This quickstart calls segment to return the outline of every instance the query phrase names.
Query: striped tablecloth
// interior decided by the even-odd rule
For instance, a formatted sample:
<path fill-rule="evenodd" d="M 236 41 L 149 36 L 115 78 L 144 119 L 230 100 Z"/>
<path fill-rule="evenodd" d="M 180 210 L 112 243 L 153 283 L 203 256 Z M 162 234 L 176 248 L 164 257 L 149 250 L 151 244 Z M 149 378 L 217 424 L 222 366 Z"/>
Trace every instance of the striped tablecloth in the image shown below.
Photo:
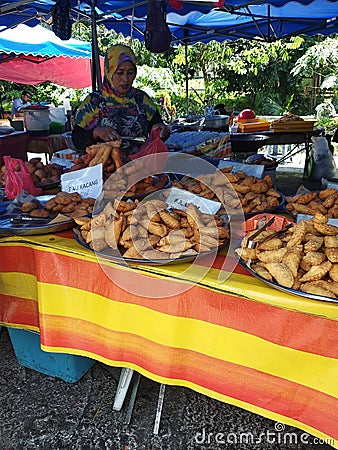
<path fill-rule="evenodd" d="M 220 253 L 206 275 L 198 282 L 199 269 L 203 269 L 203 260 L 187 277 L 185 264 L 158 266 L 139 266 L 130 268 L 110 262 L 99 264 L 95 254 L 82 247 L 74 240 L 71 231 L 54 235 L 0 238 L 0 323 L 6 326 L 40 331 L 42 350 L 88 356 L 110 365 L 131 368 L 158 382 L 189 387 L 201 393 L 283 423 L 294 426 L 321 438 L 335 438 L 338 446 L 336 411 L 338 385 L 337 304 L 312 300 L 278 291 L 251 276 L 240 266 L 225 280 L 228 268 L 234 263 L 233 257 Z M 138 286 L 159 294 L 159 298 L 149 298 L 127 292 L 109 279 L 108 274 L 115 279 L 126 280 L 132 289 Z M 178 286 L 186 288 L 181 294 L 163 297 L 167 292 L 172 292 Z"/>

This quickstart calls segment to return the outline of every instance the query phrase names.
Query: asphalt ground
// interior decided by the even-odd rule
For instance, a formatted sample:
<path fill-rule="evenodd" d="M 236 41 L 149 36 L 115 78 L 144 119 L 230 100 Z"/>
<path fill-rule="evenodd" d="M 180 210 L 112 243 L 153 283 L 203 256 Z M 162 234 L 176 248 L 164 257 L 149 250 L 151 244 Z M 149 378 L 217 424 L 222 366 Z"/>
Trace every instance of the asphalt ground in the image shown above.
<path fill-rule="evenodd" d="M 128 425 L 128 406 L 133 385 L 137 379 L 137 373 L 133 375 L 132 383 L 121 411 L 113 411 L 113 404 L 121 369 L 97 362 L 78 382 L 70 383 L 21 366 L 16 359 L 7 330 L 2 326 L 0 338 L 0 450 L 135 450 L 218 450 L 229 449 L 252 450 L 313 450 L 329 450 L 333 448 L 301 430 L 278 423 L 242 409 L 213 399 L 186 388 L 175 386 L 166 386 L 162 413 L 158 434 L 154 433 L 155 416 L 160 384 L 141 376 L 131 421 Z M 310 180 L 303 180 L 301 174 L 277 173 L 276 187 L 287 195 L 295 192 L 300 184 L 313 189 L 319 184 Z"/>

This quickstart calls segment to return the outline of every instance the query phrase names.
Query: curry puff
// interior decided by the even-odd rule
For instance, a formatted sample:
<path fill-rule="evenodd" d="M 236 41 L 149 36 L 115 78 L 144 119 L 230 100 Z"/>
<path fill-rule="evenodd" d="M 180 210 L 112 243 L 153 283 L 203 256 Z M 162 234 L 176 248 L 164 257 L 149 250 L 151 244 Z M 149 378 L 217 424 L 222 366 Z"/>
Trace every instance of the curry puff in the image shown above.
<path fill-rule="evenodd" d="M 310 294 L 332 298 L 338 298 L 338 227 L 327 223 L 328 218 L 319 212 L 310 220 L 303 220 L 291 227 L 283 234 L 259 244 L 260 235 L 255 238 L 257 245 L 253 248 L 248 248 L 249 237 L 256 231 L 249 232 L 243 239 L 240 248 L 236 250 L 237 255 L 254 271 L 265 280 L 274 282 L 282 286 Z M 264 230 L 264 235 L 273 234 L 272 230 Z"/>

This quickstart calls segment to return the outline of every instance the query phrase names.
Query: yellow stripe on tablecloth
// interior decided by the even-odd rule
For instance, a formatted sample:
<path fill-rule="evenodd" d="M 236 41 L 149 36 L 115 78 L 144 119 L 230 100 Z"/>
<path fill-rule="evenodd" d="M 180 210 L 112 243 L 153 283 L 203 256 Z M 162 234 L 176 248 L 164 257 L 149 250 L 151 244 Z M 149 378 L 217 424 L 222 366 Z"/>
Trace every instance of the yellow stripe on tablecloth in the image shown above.
<path fill-rule="evenodd" d="M 38 287 L 36 277 L 33 275 L 21 273 L 0 273 L 0 293 L 6 295 L 18 297 L 37 301 L 37 291 Z"/>
<path fill-rule="evenodd" d="M 75 317 L 118 332 L 134 334 L 165 346 L 177 348 L 186 348 L 212 357 L 248 367 L 310 387 L 334 396 L 338 395 L 337 375 L 338 371 L 338 361 L 333 359 L 292 349 L 269 342 L 261 338 L 221 326 L 197 320 L 167 315 L 138 305 L 113 301 L 92 293 L 72 288 L 39 283 L 39 299 L 49 299 L 40 303 L 40 313 L 55 316 Z M 295 371 L 296 366 L 303 367 L 300 372 Z"/>

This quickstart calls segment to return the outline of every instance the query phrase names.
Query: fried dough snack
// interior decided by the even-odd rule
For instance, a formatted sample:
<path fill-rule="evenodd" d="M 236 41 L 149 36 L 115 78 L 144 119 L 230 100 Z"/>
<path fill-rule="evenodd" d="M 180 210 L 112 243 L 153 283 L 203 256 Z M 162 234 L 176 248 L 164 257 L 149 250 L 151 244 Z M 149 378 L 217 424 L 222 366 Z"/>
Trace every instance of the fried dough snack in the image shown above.
<path fill-rule="evenodd" d="M 333 188 L 329 188 L 316 192 L 312 192 L 286 197 L 286 208 L 291 214 L 296 215 L 299 213 L 313 215 L 320 214 L 325 217 L 332 218 L 338 218 L 338 191 Z M 324 219 L 321 223 L 326 223 Z"/>
<path fill-rule="evenodd" d="M 289 229 L 282 235 L 278 237 L 283 246 L 263 250 L 264 245 L 258 243 L 272 230 L 266 230 L 254 239 L 257 243 L 255 248 L 247 248 L 249 238 L 256 230 L 252 231 L 243 238 L 240 248 L 236 249 L 237 254 L 245 263 L 251 262 L 250 268 L 266 280 L 274 281 L 280 285 L 307 293 L 334 298 L 338 298 L 338 228 L 327 223 L 328 218 L 319 213 L 310 220 L 303 220 Z M 269 240 L 274 241 L 275 237 Z"/>
<path fill-rule="evenodd" d="M 213 200 L 222 202 L 226 206 L 221 208 L 220 214 L 228 213 L 229 214 L 239 214 L 243 211 L 244 214 L 272 210 L 278 207 L 281 200 L 281 196 L 273 187 L 271 177 L 267 175 L 262 179 L 247 175 L 241 171 L 234 173 L 228 173 L 229 168 L 219 170 L 224 174 L 222 175 L 218 172 L 211 174 L 201 175 L 195 178 L 187 176 L 183 177 L 181 181 L 173 181 L 171 185 L 178 188 L 187 190 L 200 196 Z"/>
<path fill-rule="evenodd" d="M 126 258 L 149 259 L 175 259 L 182 256 L 195 255 L 201 252 L 209 252 L 218 248 L 229 236 L 229 228 L 216 216 L 202 213 L 191 203 L 186 210 L 169 210 L 167 203 L 161 200 L 154 199 L 140 203 L 137 199 L 135 202 L 119 200 L 109 201 L 105 206 L 100 214 L 96 215 L 90 220 L 74 219 L 80 226 L 80 231 L 83 238 L 88 245 L 95 250 L 99 251 L 111 249 Z"/>
<path fill-rule="evenodd" d="M 50 215 L 55 215 L 55 213 L 61 213 L 73 218 L 76 217 L 81 217 L 91 213 L 93 211 L 93 207 L 95 203 L 95 199 L 89 198 L 84 199 L 79 193 L 75 192 L 70 194 L 62 191 L 58 193 L 57 192 L 56 196 L 47 201 L 45 208 L 37 210 L 40 211 L 46 211 Z M 37 212 L 32 211 L 30 214 L 32 217 Z"/>

